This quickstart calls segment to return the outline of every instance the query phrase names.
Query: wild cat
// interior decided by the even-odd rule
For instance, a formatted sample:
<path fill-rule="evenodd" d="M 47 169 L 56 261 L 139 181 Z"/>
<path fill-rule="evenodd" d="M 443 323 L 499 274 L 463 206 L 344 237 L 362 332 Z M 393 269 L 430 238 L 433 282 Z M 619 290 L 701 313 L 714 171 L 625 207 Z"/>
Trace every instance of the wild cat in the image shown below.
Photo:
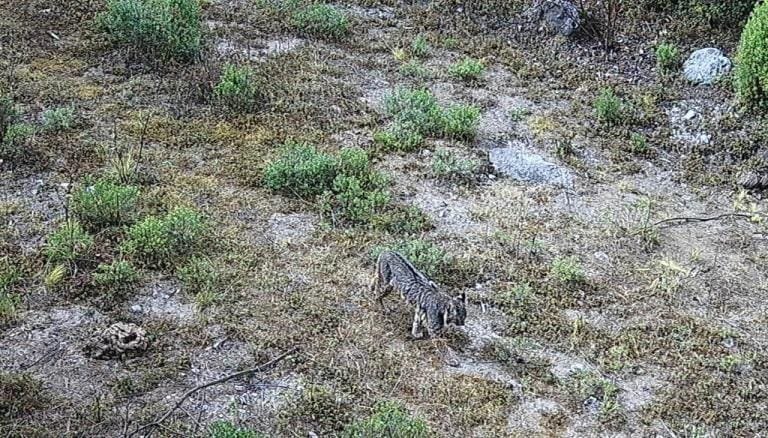
<path fill-rule="evenodd" d="M 383 299 L 393 291 L 399 292 L 401 296 L 409 305 L 414 306 L 414 318 L 411 332 L 414 338 L 421 338 L 425 327 L 430 337 L 441 331 L 448 325 L 463 326 L 466 318 L 466 297 L 464 293 L 456 297 L 452 297 L 441 291 L 435 283 L 411 264 L 407 259 L 397 252 L 389 251 L 384 251 L 379 256 L 376 263 L 376 270 L 371 287 L 371 291 L 376 293 L 376 298 L 380 306 L 384 308 Z"/>

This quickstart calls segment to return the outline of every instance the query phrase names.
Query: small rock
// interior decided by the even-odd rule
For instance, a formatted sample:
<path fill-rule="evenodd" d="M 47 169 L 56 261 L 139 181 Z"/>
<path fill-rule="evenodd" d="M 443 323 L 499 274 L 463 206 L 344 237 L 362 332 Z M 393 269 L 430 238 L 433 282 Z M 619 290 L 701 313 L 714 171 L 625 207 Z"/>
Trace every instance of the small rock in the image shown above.
<path fill-rule="evenodd" d="M 685 62 L 683 68 L 684 75 L 687 80 L 697 85 L 701 84 L 708 85 L 712 84 L 730 71 L 732 65 L 730 60 L 718 49 L 714 48 L 706 48 L 695 51 Z"/>
<path fill-rule="evenodd" d="M 530 183 L 554 185 L 569 188 L 573 186 L 573 177 L 568 170 L 554 163 L 547 161 L 543 157 L 521 145 L 516 146 L 497 148 L 489 150 L 489 160 L 499 173 L 520 181 Z"/>
<path fill-rule="evenodd" d="M 684 119 L 687 120 L 691 120 L 696 117 L 697 113 L 695 111 L 691 110 L 690 110 L 685 114 Z"/>
<path fill-rule="evenodd" d="M 580 24 L 580 16 L 578 8 L 572 3 L 566 0 L 539 0 L 531 8 L 527 10 L 525 14 L 530 21 L 535 22 L 543 22 L 543 25 L 550 30 L 564 36 L 570 36 L 577 30 Z"/>
<path fill-rule="evenodd" d="M 130 307 L 130 311 L 133 313 L 139 314 L 142 313 L 143 310 L 141 306 L 139 305 L 133 305 Z"/>

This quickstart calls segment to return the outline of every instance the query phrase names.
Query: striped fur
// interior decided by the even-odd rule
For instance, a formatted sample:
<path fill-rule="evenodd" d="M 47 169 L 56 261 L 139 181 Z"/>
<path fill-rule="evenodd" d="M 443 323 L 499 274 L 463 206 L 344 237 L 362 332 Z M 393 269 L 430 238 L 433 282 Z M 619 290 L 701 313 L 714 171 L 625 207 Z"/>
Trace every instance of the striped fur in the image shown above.
<path fill-rule="evenodd" d="M 376 264 L 376 272 L 370 289 L 376 293 L 376 298 L 380 306 L 383 307 L 383 299 L 393 291 L 397 291 L 408 304 L 414 307 L 414 317 L 411 334 L 416 338 L 422 337 L 424 327 L 430 336 L 440 332 L 447 325 L 463 326 L 466 318 L 466 297 L 463 293 L 458 297 L 452 297 L 440 290 L 435 283 L 411 264 L 407 259 L 397 252 L 385 251 L 379 255 Z"/>

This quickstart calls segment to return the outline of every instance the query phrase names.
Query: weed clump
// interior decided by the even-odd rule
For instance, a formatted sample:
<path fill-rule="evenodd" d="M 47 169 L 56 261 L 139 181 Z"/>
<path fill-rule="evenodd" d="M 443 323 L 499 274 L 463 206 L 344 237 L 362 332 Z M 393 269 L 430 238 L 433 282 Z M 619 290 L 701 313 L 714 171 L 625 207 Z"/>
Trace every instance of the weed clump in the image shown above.
<path fill-rule="evenodd" d="M 261 95 L 258 82 L 255 77 L 253 70 L 246 66 L 239 66 L 228 64 L 224 68 L 223 72 L 219 81 L 214 88 L 214 99 L 220 104 L 227 107 L 232 111 L 245 113 L 254 111 L 258 106 Z"/>
<path fill-rule="evenodd" d="M 486 67 L 484 63 L 480 60 L 466 57 L 449 68 L 449 72 L 451 75 L 465 81 L 476 81 L 484 74 Z"/>
<path fill-rule="evenodd" d="M 94 179 L 88 176 L 78 190 L 74 192 L 72 199 L 72 210 L 89 228 L 98 230 L 105 227 L 114 226 L 130 222 L 133 216 L 140 189 L 133 186 L 119 184 L 108 178 Z"/>
<path fill-rule="evenodd" d="M 230 422 L 228 421 L 215 421 L 209 428 L 209 438 L 261 438 L 266 436 L 262 434 L 245 428 L 238 427 Z"/>
<path fill-rule="evenodd" d="M 121 249 L 126 253 L 151 266 L 166 266 L 185 255 L 195 252 L 201 246 L 205 233 L 208 228 L 202 215 L 194 210 L 184 207 L 179 207 L 162 217 L 150 216 L 135 224 L 127 230 L 127 239 L 121 243 Z"/>
<path fill-rule="evenodd" d="M 346 15 L 336 7 L 331 5 L 319 3 L 313 3 L 305 7 L 297 10 L 293 13 L 293 20 L 296 27 L 300 30 L 310 35 L 332 39 L 340 39 L 349 33 L 349 21 Z"/>
<path fill-rule="evenodd" d="M 583 270 L 578 260 L 574 255 L 570 257 L 559 257 L 553 260 L 551 268 L 551 273 L 554 277 L 554 278 L 563 283 L 578 283 L 584 281 L 585 275 Z"/>
<path fill-rule="evenodd" d="M 764 109 L 768 108 L 768 3 L 760 3 L 754 9 L 742 33 L 736 57 L 735 82 L 736 91 L 741 101 L 747 105 Z"/>
<path fill-rule="evenodd" d="M 337 161 L 333 156 L 319 151 L 312 145 L 305 143 L 296 143 L 290 142 L 285 145 L 279 158 L 268 165 L 264 174 L 264 183 L 272 190 L 299 197 L 312 197 L 323 193 L 331 187 L 337 174 Z"/>
<path fill-rule="evenodd" d="M 424 137 L 433 136 L 461 139 L 472 139 L 476 134 L 480 116 L 480 110 L 476 107 L 469 105 L 459 105 L 446 108 L 441 107 L 432 93 L 426 89 L 415 89 L 399 88 L 385 99 L 385 111 L 393 118 L 393 123 L 389 128 L 374 135 L 374 140 L 387 150 L 410 151 L 418 149 L 423 143 Z"/>
<path fill-rule="evenodd" d="M 666 43 L 666 42 L 658 45 L 655 49 L 656 60 L 659 71 L 664 74 L 668 74 L 675 70 L 679 64 L 679 49 L 672 43 Z"/>
<path fill-rule="evenodd" d="M 613 126 L 618 124 L 621 122 L 623 115 L 623 105 L 621 100 L 612 89 L 604 88 L 594 102 L 594 107 L 597 118 L 599 122 L 607 126 Z"/>
<path fill-rule="evenodd" d="M 138 272 L 132 264 L 125 260 L 115 260 L 111 263 L 107 264 L 102 263 L 97 267 L 96 271 L 93 275 L 94 284 L 102 288 L 108 289 L 112 292 L 121 292 L 125 291 L 138 280 L 139 276 Z"/>
<path fill-rule="evenodd" d="M 60 227 L 49 236 L 43 250 L 50 263 L 74 263 L 87 257 L 91 252 L 93 245 L 93 238 L 82 226 L 77 220 L 69 220 L 58 226 Z"/>
<path fill-rule="evenodd" d="M 14 285 L 21 279 L 21 269 L 8 256 L 0 257 L 0 327 L 7 325 L 16 319 L 17 313 L 17 307 L 19 303 L 19 296 L 13 292 Z"/>
<path fill-rule="evenodd" d="M 479 168 L 479 164 L 476 160 L 459 158 L 451 151 L 444 149 L 438 149 L 433 157 L 431 166 L 432 172 L 436 177 L 452 180 L 468 180 L 476 173 Z"/>
<path fill-rule="evenodd" d="M 0 372 L 0 424 L 13 419 L 20 417 L 33 411 L 45 407 L 48 403 L 48 399 L 42 386 L 42 382 L 25 373 L 16 373 Z"/>
<path fill-rule="evenodd" d="M 24 142 L 35 133 L 34 127 L 21 121 L 19 111 L 13 100 L 7 95 L 0 93 L 0 157 L 12 156 L 16 156 Z"/>
<path fill-rule="evenodd" d="M 376 404 L 372 413 L 368 418 L 356 421 L 345 428 L 341 436 L 345 438 L 369 438 L 380 437 L 403 438 L 425 438 L 430 436 L 429 429 L 425 421 L 417 417 L 412 417 L 404 407 L 399 402 L 393 401 L 385 401 Z"/>
<path fill-rule="evenodd" d="M 56 132 L 70 130 L 74 124 L 74 107 L 68 106 L 70 107 L 63 107 L 45 110 L 42 114 L 42 118 L 43 130 L 47 132 Z"/>
<path fill-rule="evenodd" d="M 106 11 L 99 16 L 98 21 L 101 27 L 113 43 L 123 46 L 128 46 L 147 54 L 165 59 L 184 60 L 191 60 L 197 57 L 201 49 L 202 39 L 201 8 L 198 0 L 108 0 Z"/>

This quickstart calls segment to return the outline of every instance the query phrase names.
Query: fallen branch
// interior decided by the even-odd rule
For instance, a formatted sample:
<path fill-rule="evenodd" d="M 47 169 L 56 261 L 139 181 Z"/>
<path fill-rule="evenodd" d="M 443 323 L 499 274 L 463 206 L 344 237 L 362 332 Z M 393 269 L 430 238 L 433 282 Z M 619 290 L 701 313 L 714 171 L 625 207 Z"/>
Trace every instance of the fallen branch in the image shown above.
<path fill-rule="evenodd" d="M 670 218 L 656 222 L 652 226 L 657 226 L 665 223 L 674 222 L 688 223 L 695 222 L 704 222 L 718 220 L 727 218 L 731 217 L 744 218 L 748 219 L 752 217 L 752 215 L 744 213 L 726 213 L 717 216 L 705 218 L 689 217 L 678 217 Z"/>
<path fill-rule="evenodd" d="M 142 426 L 137 429 L 127 437 L 130 438 L 142 431 L 159 426 L 189 398 L 193 394 L 203 389 L 219 384 L 224 383 L 230 380 L 247 375 L 266 370 L 270 368 L 290 355 L 298 351 L 298 347 L 294 347 L 284 353 L 265 363 L 257 367 L 234 373 L 221 378 L 198 386 L 191 389 L 185 393 L 176 404 L 158 419 L 152 422 Z"/>

